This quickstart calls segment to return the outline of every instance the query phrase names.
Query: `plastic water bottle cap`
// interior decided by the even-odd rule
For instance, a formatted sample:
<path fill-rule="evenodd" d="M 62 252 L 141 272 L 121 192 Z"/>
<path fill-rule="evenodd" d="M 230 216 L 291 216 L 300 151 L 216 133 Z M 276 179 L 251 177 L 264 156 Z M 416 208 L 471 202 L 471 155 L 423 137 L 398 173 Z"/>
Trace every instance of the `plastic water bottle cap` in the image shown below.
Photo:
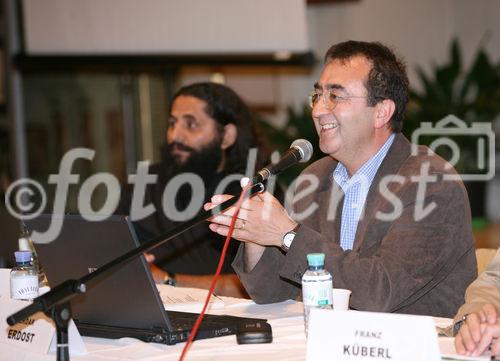
<path fill-rule="evenodd" d="M 17 263 L 24 263 L 29 262 L 31 261 L 32 255 L 31 251 L 16 251 L 15 254 L 15 258 Z"/>
<path fill-rule="evenodd" d="M 325 255 L 324 253 L 309 253 L 311 254 L 307 254 L 308 265 L 313 267 L 322 266 L 324 265 Z"/>
<path fill-rule="evenodd" d="M 18 241 L 18 245 L 19 251 L 30 251 L 29 241 L 27 238 L 21 237 Z"/>

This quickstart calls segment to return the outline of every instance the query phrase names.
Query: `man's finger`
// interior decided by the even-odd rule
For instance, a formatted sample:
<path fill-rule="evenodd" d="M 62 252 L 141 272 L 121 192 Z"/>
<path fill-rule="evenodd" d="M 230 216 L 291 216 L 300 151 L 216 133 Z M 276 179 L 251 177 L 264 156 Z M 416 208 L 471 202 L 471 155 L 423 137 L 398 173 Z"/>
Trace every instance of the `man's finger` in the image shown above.
<path fill-rule="evenodd" d="M 248 209 L 240 208 L 240 210 L 238 214 L 238 218 L 247 219 L 249 218 L 249 213 Z M 234 207 L 230 207 L 230 208 L 219 214 L 229 217 L 232 217 L 235 213 L 236 212 L 236 208 Z"/>
<path fill-rule="evenodd" d="M 218 234 L 223 236 L 227 236 L 229 227 L 216 223 L 210 223 L 209 226 L 210 230 Z"/>
<path fill-rule="evenodd" d="M 210 230 L 222 236 L 227 236 L 229 232 L 229 227 L 223 225 L 212 223 L 209 226 Z M 241 231 L 237 229 L 233 230 L 232 238 L 233 238 L 239 241 L 245 242 L 249 241 L 242 237 L 243 236 Z"/>
<path fill-rule="evenodd" d="M 215 195 L 211 197 L 211 202 L 217 204 L 223 203 L 224 202 L 234 197 L 234 196 L 226 194 L 221 194 L 223 195 L 218 194 L 220 195 Z"/>
<path fill-rule="evenodd" d="M 454 341 L 455 345 L 456 352 L 459 354 L 463 355 L 465 354 L 467 350 L 462 338 L 461 334 L 457 334 Z"/>
<path fill-rule="evenodd" d="M 204 210 L 206 210 L 206 211 L 214 208 L 218 205 L 211 202 L 208 202 L 203 205 Z"/>
<path fill-rule="evenodd" d="M 222 225 L 228 227 L 230 226 L 232 219 L 232 217 L 224 215 L 218 215 L 211 218 L 210 217 L 210 221 L 214 224 Z M 235 229 L 242 229 L 246 227 L 248 222 L 245 219 L 241 218 L 237 218 L 235 224 Z"/>
<path fill-rule="evenodd" d="M 471 313 L 471 314 L 467 316 L 465 323 L 468 327 L 468 329 L 472 338 L 476 344 L 480 341 L 482 336 L 481 327 L 481 321 L 479 316 L 475 313 Z"/>
<path fill-rule="evenodd" d="M 155 255 L 150 253 L 144 253 L 144 256 L 147 262 L 149 263 L 153 263 L 155 260 Z"/>
<path fill-rule="evenodd" d="M 476 343 L 473 339 L 468 325 L 467 323 L 463 323 L 460 329 L 460 334 L 462 341 L 463 344 L 467 352 L 473 352 L 476 348 Z"/>
<path fill-rule="evenodd" d="M 477 345 L 475 352 L 473 354 L 474 356 L 478 356 L 480 355 L 488 349 L 493 340 L 495 335 L 500 332 L 500 325 L 490 325 L 488 324 L 484 332 L 480 341 Z"/>
<path fill-rule="evenodd" d="M 204 210 L 209 210 L 214 208 L 220 204 L 231 198 L 233 198 L 233 196 L 229 195 L 215 195 L 211 197 L 211 200 L 203 205 Z"/>

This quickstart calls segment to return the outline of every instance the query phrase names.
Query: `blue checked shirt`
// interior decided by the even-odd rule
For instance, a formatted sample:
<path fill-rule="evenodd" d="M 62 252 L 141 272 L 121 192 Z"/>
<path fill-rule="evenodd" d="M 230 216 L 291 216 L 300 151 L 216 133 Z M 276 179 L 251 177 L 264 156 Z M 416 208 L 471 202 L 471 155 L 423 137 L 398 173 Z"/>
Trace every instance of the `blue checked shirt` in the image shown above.
<path fill-rule="evenodd" d="M 369 160 L 350 178 L 346 168 L 342 163 L 338 163 L 333 173 L 333 178 L 337 184 L 341 187 L 345 195 L 341 217 L 340 246 L 345 250 L 352 250 L 358 223 L 361 216 L 368 192 L 372 182 L 394 139 L 395 135 L 393 133 L 375 155 Z"/>

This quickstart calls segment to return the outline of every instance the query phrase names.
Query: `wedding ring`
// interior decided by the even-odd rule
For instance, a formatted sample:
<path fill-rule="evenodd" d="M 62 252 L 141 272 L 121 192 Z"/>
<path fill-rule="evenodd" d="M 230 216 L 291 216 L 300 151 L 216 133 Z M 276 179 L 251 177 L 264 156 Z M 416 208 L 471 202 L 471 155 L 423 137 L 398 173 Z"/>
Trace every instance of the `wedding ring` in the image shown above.
<path fill-rule="evenodd" d="M 246 229 L 245 228 L 246 223 L 245 220 L 242 220 L 242 226 L 238 229 L 242 230 Z"/>

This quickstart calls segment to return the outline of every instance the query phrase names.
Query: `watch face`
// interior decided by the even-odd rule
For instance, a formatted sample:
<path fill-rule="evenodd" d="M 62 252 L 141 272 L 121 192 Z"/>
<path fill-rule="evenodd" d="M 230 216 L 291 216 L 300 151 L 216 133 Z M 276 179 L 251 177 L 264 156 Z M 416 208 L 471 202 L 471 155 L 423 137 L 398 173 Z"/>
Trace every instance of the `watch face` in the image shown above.
<path fill-rule="evenodd" d="M 283 244 L 288 248 L 289 248 L 293 240 L 294 240 L 295 234 L 296 233 L 289 233 L 285 234 L 284 238 L 283 239 Z"/>

